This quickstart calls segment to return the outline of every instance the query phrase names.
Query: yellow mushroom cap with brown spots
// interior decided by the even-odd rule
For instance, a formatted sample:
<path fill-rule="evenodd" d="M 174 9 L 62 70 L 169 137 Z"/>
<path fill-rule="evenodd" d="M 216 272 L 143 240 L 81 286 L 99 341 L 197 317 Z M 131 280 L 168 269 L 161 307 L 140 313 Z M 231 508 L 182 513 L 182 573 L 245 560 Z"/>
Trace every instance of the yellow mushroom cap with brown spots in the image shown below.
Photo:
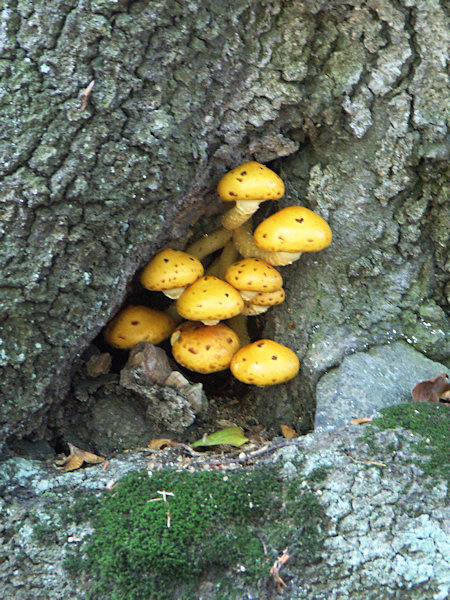
<path fill-rule="evenodd" d="M 204 272 L 203 264 L 196 258 L 185 252 L 167 248 L 155 255 L 153 259 L 146 265 L 141 274 L 140 281 L 145 288 L 154 291 L 168 290 L 186 286 L 192 283 L 202 276 Z"/>
<path fill-rule="evenodd" d="M 292 206 L 283 209 L 272 215 L 262 222 L 256 229 L 254 233 L 255 244 L 261 249 L 273 252 L 317 252 L 327 247 L 332 242 L 332 232 L 327 222 L 319 215 L 311 210 L 301 206 Z"/>
<path fill-rule="evenodd" d="M 248 302 L 251 305 L 266 307 L 273 306 L 283 303 L 285 299 L 285 292 L 283 288 L 281 288 L 272 292 L 261 292 L 252 297 Z"/>
<path fill-rule="evenodd" d="M 262 339 L 245 346 L 240 349 L 233 357 L 230 366 L 231 371 L 236 378 L 242 382 L 249 384 L 260 386 L 265 386 L 283 383 L 293 378 L 298 372 L 300 363 L 298 358 L 294 352 L 288 348 L 272 340 L 266 339 Z"/>
<path fill-rule="evenodd" d="M 227 201 L 247 200 L 254 201 L 277 200 L 283 196 L 285 189 L 284 183 L 278 175 L 266 166 L 254 161 L 249 161 L 244 163 L 225 174 L 219 182 L 217 189 L 218 194 L 222 200 Z"/>
<path fill-rule="evenodd" d="M 258 292 L 272 292 L 282 287 L 283 282 L 281 274 L 272 266 L 264 260 L 257 258 L 246 258 L 232 264 L 225 272 L 225 280 L 238 290 Z"/>
<path fill-rule="evenodd" d="M 186 289 L 178 300 L 176 305 L 178 313 L 184 318 L 191 320 L 205 322 L 218 321 L 227 319 L 237 315 L 242 311 L 244 304 L 242 297 L 236 289 L 226 282 L 214 276 L 203 276 L 188 287 Z"/>
<path fill-rule="evenodd" d="M 104 331 L 104 339 L 112 347 L 123 349 L 129 349 L 141 342 L 150 342 L 154 344 L 158 344 L 170 336 L 176 325 L 173 319 L 169 315 L 162 311 L 153 309 L 145 306 L 138 306 L 130 305 L 125 308 L 109 322 Z"/>
<path fill-rule="evenodd" d="M 206 326 L 199 322 L 188 321 L 179 326 L 172 335 L 174 342 L 172 346 L 172 352 L 176 361 L 183 366 L 193 371 L 206 374 L 224 370 L 228 368 L 233 356 L 239 348 L 240 342 L 236 333 L 227 326 L 221 323 L 213 326 Z"/>

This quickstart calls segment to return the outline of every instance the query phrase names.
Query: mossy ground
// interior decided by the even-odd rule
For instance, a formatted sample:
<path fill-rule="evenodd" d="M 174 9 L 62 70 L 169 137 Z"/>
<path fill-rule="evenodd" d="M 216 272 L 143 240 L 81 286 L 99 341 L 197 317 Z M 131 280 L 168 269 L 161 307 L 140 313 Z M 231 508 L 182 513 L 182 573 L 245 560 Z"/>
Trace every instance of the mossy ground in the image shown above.
<path fill-rule="evenodd" d="M 272 469 L 265 467 L 251 471 L 229 472 L 194 472 L 165 471 L 149 477 L 147 473 L 138 472 L 128 475 L 112 490 L 100 498 L 96 508 L 91 506 L 90 519 L 95 531 L 85 549 L 85 557 L 68 557 L 66 568 L 76 567 L 79 577 L 81 561 L 93 584 L 92 598 L 119 600 L 164 600 L 176 597 L 186 599 L 199 597 L 196 592 L 201 578 L 209 572 L 222 582 L 217 587 L 217 598 L 239 598 L 242 585 L 266 586 L 270 579 L 269 569 L 286 546 L 291 557 L 286 574 L 292 566 L 297 572 L 307 565 L 318 560 L 325 535 L 326 523 L 323 510 L 313 493 L 300 490 L 300 481 L 281 481 Z M 83 512 L 75 503 L 72 508 L 76 520 Z M 164 490 L 173 494 L 164 502 L 160 493 Z M 168 511 L 170 511 L 170 527 L 168 527 Z"/>
<path fill-rule="evenodd" d="M 448 452 L 450 425 L 450 405 L 442 403 L 420 403 L 406 402 L 383 409 L 380 416 L 374 419 L 364 437 L 367 443 L 374 445 L 374 434 L 377 428 L 382 430 L 402 428 L 407 429 L 414 433 L 421 435 L 423 439 L 413 444 L 414 449 L 418 455 L 423 455 L 425 460 L 420 460 L 420 466 L 424 472 L 434 477 L 449 479 L 450 471 Z"/>

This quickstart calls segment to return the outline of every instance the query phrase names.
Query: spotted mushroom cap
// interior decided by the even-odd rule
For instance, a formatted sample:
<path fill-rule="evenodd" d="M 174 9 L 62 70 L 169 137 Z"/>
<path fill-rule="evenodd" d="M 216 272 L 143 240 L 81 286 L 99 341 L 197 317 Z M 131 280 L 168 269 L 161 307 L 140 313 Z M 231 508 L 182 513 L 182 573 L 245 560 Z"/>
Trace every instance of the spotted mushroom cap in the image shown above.
<path fill-rule="evenodd" d="M 251 305 L 261 306 L 265 307 L 274 306 L 283 303 L 285 299 L 285 292 L 283 288 L 281 288 L 272 292 L 261 292 L 257 294 L 248 301 Z"/>
<path fill-rule="evenodd" d="M 328 224 L 322 217 L 311 210 L 300 206 L 292 206 L 283 209 L 272 215 L 262 222 L 256 229 L 254 233 L 254 239 L 257 246 L 261 249 L 274 252 L 317 252 L 327 247 L 332 242 L 332 233 Z"/>
<path fill-rule="evenodd" d="M 196 258 L 185 252 L 167 248 L 155 255 L 142 271 L 140 280 L 143 286 L 148 289 L 154 291 L 170 290 L 176 288 L 187 286 L 203 275 L 204 271 L 202 263 Z"/>
<path fill-rule="evenodd" d="M 277 200 L 283 196 L 285 189 L 284 183 L 278 175 L 266 166 L 254 161 L 248 161 L 233 169 L 223 176 L 218 185 L 217 191 L 221 199 L 225 201 L 250 200 L 254 201 Z"/>
<path fill-rule="evenodd" d="M 176 303 L 178 313 L 185 319 L 206 322 L 209 324 L 230 318 L 238 314 L 242 311 L 244 304 L 241 296 L 237 290 L 225 281 L 213 276 L 203 276 L 193 283 L 186 289 Z"/>
<path fill-rule="evenodd" d="M 150 342 L 156 345 L 169 337 L 175 327 L 175 322 L 169 315 L 162 311 L 157 310 L 144 306 L 138 306 L 130 305 L 125 308 L 109 322 L 104 331 L 104 339 L 112 347 L 123 349 L 129 349 L 141 342 Z"/>
<path fill-rule="evenodd" d="M 221 323 L 213 326 L 206 326 L 199 322 L 187 321 L 179 326 L 174 332 L 171 339 L 175 340 L 172 346 L 172 352 L 176 361 L 183 366 L 193 371 L 206 374 L 224 370 L 228 368 L 233 356 L 239 348 L 240 342 L 236 333 L 227 326 Z"/>
<path fill-rule="evenodd" d="M 272 340 L 267 339 L 263 339 L 244 346 L 233 357 L 230 366 L 233 375 L 239 380 L 247 384 L 251 384 L 259 386 L 265 386 L 283 383 L 293 378 L 298 373 L 299 367 L 299 359 L 293 351 L 286 347 Z"/>
<path fill-rule="evenodd" d="M 262 259 L 256 258 L 246 258 L 232 264 L 225 272 L 225 280 L 239 290 L 258 292 L 271 292 L 281 288 L 283 283 L 281 274 L 271 265 Z"/>

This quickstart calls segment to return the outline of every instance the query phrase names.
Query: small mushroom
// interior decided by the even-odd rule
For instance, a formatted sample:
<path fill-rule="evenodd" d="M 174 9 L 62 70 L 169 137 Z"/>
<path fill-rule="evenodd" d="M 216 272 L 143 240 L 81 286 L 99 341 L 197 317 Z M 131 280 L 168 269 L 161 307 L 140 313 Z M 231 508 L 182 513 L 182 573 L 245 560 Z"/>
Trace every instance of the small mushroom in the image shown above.
<path fill-rule="evenodd" d="M 215 325 L 221 320 L 228 319 L 240 313 L 244 307 L 244 303 L 240 294 L 233 286 L 213 276 L 203 276 L 188 287 L 183 293 L 177 301 L 176 307 L 179 314 L 186 319 L 196 321 L 201 321 L 207 325 Z"/>
<path fill-rule="evenodd" d="M 167 296 L 172 299 L 178 298 L 189 284 L 193 282 L 203 275 L 204 271 L 202 263 L 196 258 L 188 253 L 170 248 L 166 248 L 158 253 L 146 266 L 141 273 L 140 281 L 145 288 L 154 291 L 161 291 Z"/>
<path fill-rule="evenodd" d="M 263 339 L 252 343 L 243 347 L 234 355 L 230 364 L 230 368 L 234 377 L 244 383 L 259 386 L 265 386 L 283 383 L 295 377 L 299 370 L 300 363 L 298 358 L 294 352 L 288 348 L 272 340 L 267 339 Z"/>
<path fill-rule="evenodd" d="M 255 243 L 252 231 L 252 225 L 250 220 L 248 220 L 239 227 L 233 230 L 233 242 L 239 253 L 244 257 L 255 257 L 263 259 L 268 263 L 274 266 L 282 266 L 290 264 L 299 257 L 299 254 L 295 255 L 289 252 L 271 252 L 260 249 Z"/>
<path fill-rule="evenodd" d="M 175 322 L 169 315 L 162 311 L 157 310 L 144 306 L 139 306 L 129 305 L 120 312 L 106 327 L 104 331 L 104 339 L 110 346 L 121 349 L 129 349 L 141 342 L 150 342 L 154 344 L 158 344 L 170 336 L 175 327 Z"/>
<path fill-rule="evenodd" d="M 222 224 L 225 229 L 232 230 L 244 223 L 258 208 L 260 203 L 269 200 L 278 200 L 283 196 L 285 189 L 284 183 L 278 175 L 267 167 L 255 161 L 248 161 L 235 168 L 222 177 L 216 190 L 223 201 L 235 201 L 237 205 L 222 216 Z"/>
<path fill-rule="evenodd" d="M 273 252 L 287 252 L 292 253 L 317 252 L 329 246 L 332 240 L 332 233 L 328 224 L 321 216 L 309 209 L 301 206 L 290 206 L 279 211 L 269 217 L 258 226 L 253 234 L 256 246 L 263 250 Z"/>
<path fill-rule="evenodd" d="M 225 273 L 225 280 L 234 287 L 239 290 L 243 299 L 247 301 L 260 292 L 273 292 L 281 288 L 283 283 L 281 274 L 272 266 L 262 259 L 250 257 L 238 261 L 229 266 Z"/>
<path fill-rule="evenodd" d="M 222 323 L 212 326 L 206 326 L 198 322 L 187 321 L 179 326 L 171 336 L 172 352 L 175 359 L 178 363 L 192 371 L 206 374 L 221 371 L 228 368 L 232 358 L 241 345 L 239 339 L 234 331 Z"/>
<path fill-rule="evenodd" d="M 245 304 L 242 315 L 253 316 L 261 314 L 267 311 L 272 306 L 278 305 L 284 302 L 285 298 L 285 293 L 283 288 L 281 288 L 272 292 L 261 292 L 257 294 L 248 301 Z"/>

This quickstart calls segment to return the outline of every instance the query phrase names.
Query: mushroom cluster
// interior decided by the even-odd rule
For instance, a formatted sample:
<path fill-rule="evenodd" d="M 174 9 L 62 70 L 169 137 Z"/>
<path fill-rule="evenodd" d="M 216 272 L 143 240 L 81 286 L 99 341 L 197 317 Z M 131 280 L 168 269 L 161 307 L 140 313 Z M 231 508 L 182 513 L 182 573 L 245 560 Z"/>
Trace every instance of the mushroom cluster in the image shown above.
<path fill-rule="evenodd" d="M 161 251 L 146 265 L 141 274 L 140 281 L 145 288 L 154 292 L 162 292 L 176 302 L 165 311 L 139 306 L 127 306 L 104 329 L 104 339 L 115 348 L 129 349 L 142 340 L 157 344 L 170 338 L 174 360 L 189 370 L 206 374 L 230 369 L 235 378 L 247 384 L 259 386 L 273 385 L 286 382 L 297 375 L 300 364 L 297 355 L 290 349 L 272 340 L 264 339 L 251 342 L 246 325 L 247 316 L 258 315 L 285 300 L 282 276 L 275 267 L 291 264 L 305 252 L 317 252 L 331 244 L 332 234 L 329 225 L 322 217 L 303 206 L 290 206 L 275 213 L 258 225 L 253 234 L 251 218 L 262 202 L 281 199 L 286 189 L 280 177 L 269 168 L 255 161 L 247 161 L 222 177 L 217 188 L 218 196 L 225 201 L 235 201 L 235 205 L 222 215 L 222 227 L 196 241 L 183 251 L 167 248 Z M 222 253 L 205 271 L 201 261 L 218 250 Z"/>

